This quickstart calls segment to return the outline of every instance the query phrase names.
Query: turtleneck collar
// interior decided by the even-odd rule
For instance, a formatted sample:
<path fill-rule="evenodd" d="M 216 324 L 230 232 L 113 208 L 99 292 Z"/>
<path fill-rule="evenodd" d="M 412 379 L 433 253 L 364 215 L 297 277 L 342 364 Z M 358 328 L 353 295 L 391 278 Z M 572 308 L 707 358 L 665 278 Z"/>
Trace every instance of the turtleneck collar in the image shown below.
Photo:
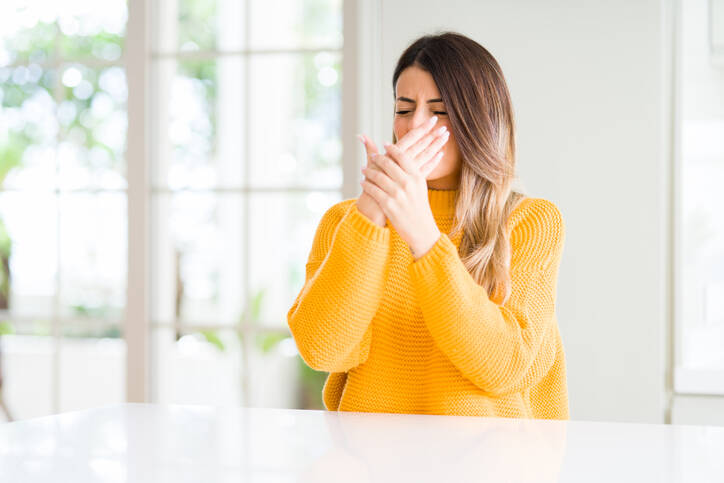
<path fill-rule="evenodd" d="M 440 190 L 428 188 L 428 197 L 433 215 L 453 215 L 455 210 L 455 198 L 458 192 L 458 189 L 446 190 Z"/>

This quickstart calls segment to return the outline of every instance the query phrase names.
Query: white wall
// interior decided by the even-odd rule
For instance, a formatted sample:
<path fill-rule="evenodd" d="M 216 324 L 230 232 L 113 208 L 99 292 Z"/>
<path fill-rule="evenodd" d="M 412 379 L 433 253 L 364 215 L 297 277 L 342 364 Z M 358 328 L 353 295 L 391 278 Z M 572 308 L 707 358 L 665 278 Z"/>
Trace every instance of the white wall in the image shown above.
<path fill-rule="evenodd" d="M 369 39 L 380 44 L 380 77 L 362 75 L 362 85 L 378 83 L 376 107 L 384 116 L 380 128 L 359 127 L 389 140 L 392 105 L 391 77 L 398 56 L 416 36 L 443 29 L 456 30 L 475 39 L 495 55 L 507 78 L 517 116 L 519 161 L 518 173 L 530 195 L 551 199 L 561 208 L 567 227 L 567 239 L 559 280 L 557 312 L 567 354 L 571 419 L 642 422 L 665 422 L 668 403 L 668 259 L 670 143 L 670 6 L 667 0 L 607 1 L 462 0 L 441 2 L 428 0 L 379 0 L 379 38 Z"/>

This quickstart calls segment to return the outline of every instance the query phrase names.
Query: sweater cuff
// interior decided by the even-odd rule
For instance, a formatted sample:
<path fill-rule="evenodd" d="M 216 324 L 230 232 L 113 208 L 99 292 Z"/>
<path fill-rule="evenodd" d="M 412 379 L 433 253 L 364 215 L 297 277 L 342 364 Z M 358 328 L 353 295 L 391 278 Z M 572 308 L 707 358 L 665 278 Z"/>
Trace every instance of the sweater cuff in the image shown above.
<path fill-rule="evenodd" d="M 387 227 L 382 227 L 374 223 L 366 216 L 359 211 L 355 200 L 351 205 L 346 217 L 347 222 L 354 228 L 356 232 L 365 238 L 375 242 L 384 242 L 389 241 L 390 235 L 390 229 Z"/>
<path fill-rule="evenodd" d="M 440 237 L 428 252 L 418 259 L 413 261 L 410 265 L 410 274 L 412 279 L 424 279 L 425 275 L 435 270 L 452 257 L 457 258 L 459 257 L 457 249 L 453 243 L 446 234 L 442 233 Z"/>

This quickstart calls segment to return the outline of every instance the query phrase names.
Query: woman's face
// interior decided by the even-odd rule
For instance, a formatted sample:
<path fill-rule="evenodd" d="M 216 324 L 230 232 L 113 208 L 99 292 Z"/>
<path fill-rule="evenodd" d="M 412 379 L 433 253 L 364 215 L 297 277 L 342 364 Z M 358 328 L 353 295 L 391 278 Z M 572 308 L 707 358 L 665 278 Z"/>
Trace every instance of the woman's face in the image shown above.
<path fill-rule="evenodd" d="M 449 139 L 443 148 L 444 154 L 437 166 L 427 177 L 428 187 L 435 189 L 454 189 L 458 187 L 461 163 L 461 156 L 447 116 L 447 111 L 437 87 L 430 73 L 414 65 L 403 70 L 398 79 L 396 87 L 396 99 L 394 123 L 394 132 L 397 139 L 401 139 L 408 131 L 423 124 L 434 115 L 438 116 L 436 127 L 447 126 L 450 133 Z"/>

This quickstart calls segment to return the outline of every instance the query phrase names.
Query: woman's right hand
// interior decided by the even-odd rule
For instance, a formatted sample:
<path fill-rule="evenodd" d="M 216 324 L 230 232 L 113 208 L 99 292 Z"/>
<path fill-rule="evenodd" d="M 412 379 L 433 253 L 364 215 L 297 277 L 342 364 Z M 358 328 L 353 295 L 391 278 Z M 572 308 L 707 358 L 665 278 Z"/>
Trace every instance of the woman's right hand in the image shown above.
<path fill-rule="evenodd" d="M 357 207 L 359 211 L 377 225 L 384 227 L 386 224 L 386 217 L 380 206 L 369 194 L 363 191 L 357 201 Z M 364 144 L 367 156 L 367 169 L 378 169 L 374 162 L 370 161 L 373 154 L 378 154 L 378 150 L 374 142 L 363 135 L 358 135 L 358 139 Z"/>

